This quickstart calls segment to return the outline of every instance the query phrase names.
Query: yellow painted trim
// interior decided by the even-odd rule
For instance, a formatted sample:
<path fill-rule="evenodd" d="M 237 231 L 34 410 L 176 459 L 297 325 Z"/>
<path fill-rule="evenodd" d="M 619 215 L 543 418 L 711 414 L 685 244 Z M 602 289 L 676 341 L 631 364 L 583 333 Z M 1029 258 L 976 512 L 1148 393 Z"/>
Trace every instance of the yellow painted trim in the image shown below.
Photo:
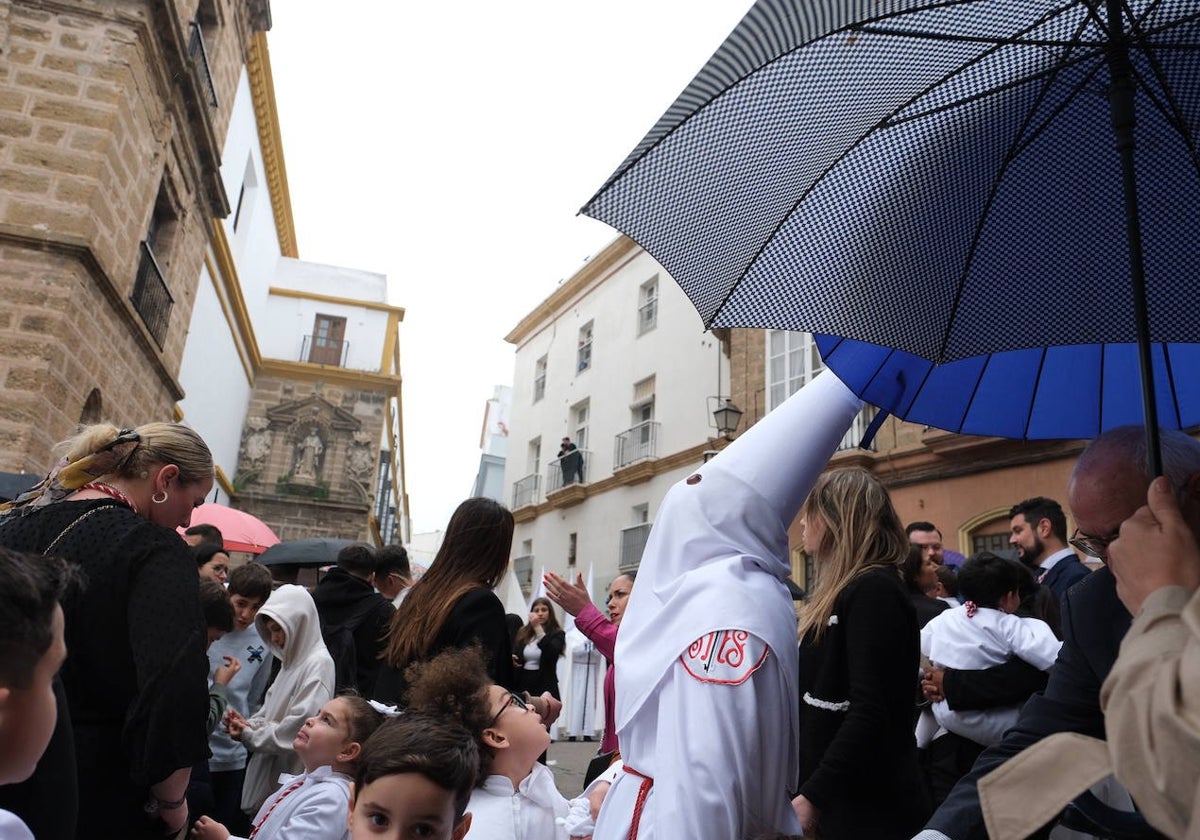
<path fill-rule="evenodd" d="M 271 286 L 268 291 L 271 295 L 332 303 L 397 314 L 398 320 L 402 320 L 405 312 L 404 308 L 383 303 L 329 295 L 293 289 Z"/>
<path fill-rule="evenodd" d="M 246 352 L 249 361 L 251 382 L 254 374 L 261 365 L 262 360 L 253 326 L 249 314 L 236 266 L 222 220 L 213 219 L 212 225 L 211 247 L 217 270 L 213 278 L 220 280 L 220 288 L 229 303 L 236 326 L 234 334 Z"/>
<path fill-rule="evenodd" d="M 588 261 L 582 268 L 560 286 L 536 308 L 522 319 L 504 339 L 508 343 L 518 345 L 530 337 L 540 328 L 553 319 L 555 313 L 570 300 L 604 275 L 635 256 L 641 249 L 634 241 L 621 235 Z"/>
<path fill-rule="evenodd" d="M 218 271 L 211 258 L 210 254 L 206 252 L 204 258 L 205 265 L 215 289 L 218 300 L 231 333 L 238 356 L 249 384 L 253 385 L 254 377 L 254 366 L 245 347 L 245 340 L 228 298 L 226 290 L 228 282 Z"/>
<path fill-rule="evenodd" d="M 224 472 L 222 468 L 218 465 L 214 469 L 216 481 L 227 495 L 231 497 L 235 496 L 233 484 Z"/>
<path fill-rule="evenodd" d="M 182 407 L 176 402 L 173 407 L 173 412 L 174 422 L 181 423 L 185 417 Z"/>
<path fill-rule="evenodd" d="M 391 394 L 398 390 L 401 379 L 398 375 L 393 375 L 343 368 L 337 366 L 264 358 L 258 367 L 259 374 L 310 382 L 320 381 L 345 387 L 360 388 L 384 392 Z"/>
<path fill-rule="evenodd" d="M 385 373 L 400 374 L 398 358 L 398 325 L 403 316 L 403 309 L 399 312 L 390 312 L 385 332 L 385 340 L 381 356 L 380 370 Z"/>
<path fill-rule="evenodd" d="M 281 253 L 292 258 L 298 258 L 297 242 L 284 157 L 282 140 L 266 33 L 260 31 L 253 34 L 247 60 L 247 68 L 262 155 Z"/>

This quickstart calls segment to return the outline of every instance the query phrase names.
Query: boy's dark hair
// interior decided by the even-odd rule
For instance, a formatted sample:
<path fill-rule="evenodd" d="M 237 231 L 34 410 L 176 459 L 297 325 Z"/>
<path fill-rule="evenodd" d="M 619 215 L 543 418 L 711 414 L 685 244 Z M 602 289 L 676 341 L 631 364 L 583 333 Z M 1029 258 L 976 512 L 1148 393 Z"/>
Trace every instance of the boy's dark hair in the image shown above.
<path fill-rule="evenodd" d="M 396 574 L 407 579 L 411 577 L 411 566 L 407 551 L 402 545 L 385 545 L 376 550 L 375 554 L 376 566 L 376 573 L 382 575 Z"/>
<path fill-rule="evenodd" d="M 941 536 L 940 530 L 932 523 L 925 521 L 917 521 L 908 524 L 905 529 L 906 536 L 911 537 L 912 533 L 916 531 L 929 531 L 938 533 L 939 537 Z"/>
<path fill-rule="evenodd" d="M 958 575 L 956 571 L 953 567 L 946 565 L 940 565 L 937 569 L 937 576 L 948 596 L 955 597 L 959 596 L 959 588 Z"/>
<path fill-rule="evenodd" d="M 1020 592 L 1022 583 L 1022 571 L 1014 562 L 987 551 L 974 555 L 964 562 L 958 574 L 959 591 L 964 599 L 973 602 L 979 607 L 998 608 L 1001 598 L 1009 592 Z"/>
<path fill-rule="evenodd" d="M 259 601 L 260 605 L 265 602 L 272 592 L 273 582 L 270 570 L 265 566 L 256 562 L 249 562 L 231 570 L 228 580 L 228 592 L 230 596 L 237 595 Z"/>
<path fill-rule="evenodd" d="M 362 544 L 354 544 L 342 548 L 338 553 L 336 562 L 338 567 L 357 577 L 366 578 L 375 572 L 376 568 L 375 554 L 371 548 Z"/>
<path fill-rule="evenodd" d="M 472 735 L 459 723 L 437 714 L 410 711 L 384 722 L 364 744 L 355 775 L 355 790 L 359 796 L 365 786 L 384 776 L 406 773 L 419 773 L 442 788 L 452 792 L 455 800 L 455 822 L 461 820 L 468 806 L 472 790 L 475 786 L 479 763 L 478 749 Z"/>
<path fill-rule="evenodd" d="M 202 523 L 191 526 L 184 531 L 184 534 L 188 536 L 199 536 L 202 540 L 201 544 L 214 544 L 223 548 L 224 542 L 222 533 L 216 526 L 206 523 Z"/>
<path fill-rule="evenodd" d="M 489 727 L 493 716 L 490 705 L 489 691 L 492 681 L 488 676 L 481 647 L 477 646 L 447 649 L 427 662 L 419 662 L 409 666 L 404 674 L 408 682 L 407 708 L 442 716 L 462 725 L 475 740 L 479 759 L 477 781 L 481 785 L 490 774 L 494 752 L 482 742 L 483 731 Z"/>
<path fill-rule="evenodd" d="M 190 547 L 190 551 L 196 560 L 198 568 L 202 567 L 212 559 L 217 553 L 229 555 L 221 545 L 207 542 L 203 542 L 195 546 Z"/>
<path fill-rule="evenodd" d="M 20 690 L 29 688 L 36 666 L 53 642 L 52 618 L 55 606 L 81 581 L 76 567 L 58 558 L 26 554 L 0 547 L 0 686 Z"/>
<path fill-rule="evenodd" d="M 1066 518 L 1061 506 L 1057 501 L 1046 497 L 1034 497 L 1020 502 L 1011 508 L 1009 514 L 1010 518 L 1014 517 L 1019 514 L 1023 516 L 1030 527 L 1036 530 L 1037 524 L 1043 519 L 1050 521 L 1052 534 L 1062 542 L 1066 543 L 1067 537 Z"/>
<path fill-rule="evenodd" d="M 200 599 L 206 626 L 215 629 L 225 632 L 232 631 L 234 624 L 234 609 L 224 586 L 214 581 L 203 579 L 200 583 Z"/>

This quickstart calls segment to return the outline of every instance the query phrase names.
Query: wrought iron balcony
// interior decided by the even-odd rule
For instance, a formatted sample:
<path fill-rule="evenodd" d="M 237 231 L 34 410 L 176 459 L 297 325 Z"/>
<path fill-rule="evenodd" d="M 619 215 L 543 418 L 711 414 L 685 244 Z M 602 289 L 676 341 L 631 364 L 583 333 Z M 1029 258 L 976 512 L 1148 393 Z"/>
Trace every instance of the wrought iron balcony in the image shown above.
<path fill-rule="evenodd" d="M 591 452 L 587 450 L 574 450 L 561 458 L 557 458 L 547 463 L 546 482 L 545 486 L 547 495 L 571 484 L 581 484 L 586 482 L 587 471 L 591 465 Z"/>
<path fill-rule="evenodd" d="M 855 418 L 850 428 L 846 433 L 838 446 L 837 451 L 845 451 L 857 448 L 861 442 L 867 430 L 877 413 L 877 409 L 873 406 L 866 406 Z M 875 449 L 875 444 L 873 440 L 869 448 L 873 452 Z"/>
<path fill-rule="evenodd" d="M 188 49 L 189 57 L 196 68 L 207 103 L 212 107 L 216 108 L 218 103 L 208 55 L 200 24 L 196 21 L 190 21 L 191 32 Z"/>
<path fill-rule="evenodd" d="M 636 570 L 639 565 L 652 527 L 649 522 L 621 529 L 619 569 L 620 573 L 628 573 Z"/>
<path fill-rule="evenodd" d="M 645 421 L 615 436 L 613 467 L 616 470 L 640 460 L 657 457 L 657 440 L 660 423 L 656 421 Z"/>
<path fill-rule="evenodd" d="M 349 348 L 349 341 L 332 339 L 322 335 L 304 335 L 302 343 L 300 361 L 310 363 L 345 367 Z"/>
<path fill-rule="evenodd" d="M 513 510 L 523 507 L 537 504 L 539 499 L 541 475 L 535 473 L 524 477 L 514 482 L 513 486 L 511 506 Z"/>
<path fill-rule="evenodd" d="M 170 312 L 173 305 L 173 299 L 168 289 L 161 269 L 149 244 L 143 240 L 141 244 L 141 256 L 133 290 L 131 297 L 131 302 L 160 348 L 162 349 L 169 321 Z"/>

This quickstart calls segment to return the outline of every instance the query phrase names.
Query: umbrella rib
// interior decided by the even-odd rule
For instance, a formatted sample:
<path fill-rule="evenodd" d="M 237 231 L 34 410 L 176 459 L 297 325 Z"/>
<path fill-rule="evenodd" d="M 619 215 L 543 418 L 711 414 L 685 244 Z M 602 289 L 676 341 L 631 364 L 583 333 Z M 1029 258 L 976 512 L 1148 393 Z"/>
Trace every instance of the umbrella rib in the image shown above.
<path fill-rule="evenodd" d="M 1168 390 L 1171 398 L 1171 405 L 1175 419 L 1175 428 L 1183 428 L 1183 421 L 1179 405 L 1179 398 L 1176 387 L 1173 369 L 1167 343 L 1161 341 Z"/>
<path fill-rule="evenodd" d="M 1169 125 L 1173 126 L 1184 142 L 1194 167 L 1200 175 L 1200 152 L 1190 130 L 1190 125 L 1184 117 L 1171 87 L 1163 74 L 1161 63 L 1156 56 L 1157 48 L 1152 49 L 1147 45 L 1140 46 L 1164 100 L 1161 103 L 1149 85 L 1142 82 L 1141 86 L 1147 97 L 1157 108 Z M 1141 74 L 1134 68 L 1135 75 L 1141 80 Z M 1195 18 L 1200 19 L 1199 13 Z"/>
<path fill-rule="evenodd" d="M 967 401 L 958 430 L 960 434 L 961 430 L 978 394 L 987 371 L 996 354 L 988 354 L 983 366 L 971 390 L 971 394 Z"/>
<path fill-rule="evenodd" d="M 1098 436 L 1105 429 L 1104 418 L 1104 394 L 1105 372 L 1107 357 L 1107 344 L 1100 345 L 1099 384 L 1097 391 L 1098 404 L 1096 414 L 1098 424 L 1094 432 L 1094 436 Z"/>
<path fill-rule="evenodd" d="M 1033 410 L 1033 406 L 1040 386 L 1040 382 L 1045 366 L 1049 348 L 1043 347 L 1039 358 L 1037 371 L 1035 377 L 1025 421 L 1023 428 L 1022 439 L 1028 440 L 1029 427 L 1032 420 Z"/>
<path fill-rule="evenodd" d="M 950 340 L 953 325 L 973 262 L 988 216 L 997 196 L 1005 174 L 1024 146 L 1023 139 L 1040 104 L 1045 100 L 1053 80 L 1062 65 L 1056 65 L 1055 72 L 1046 75 L 1044 85 L 1037 95 L 1000 166 L 982 208 L 963 261 L 963 266 L 956 285 L 949 312 L 938 348 L 935 361 L 939 362 L 945 358 L 946 350 Z M 1082 20 L 1078 27 L 1082 29 L 1086 24 Z"/>

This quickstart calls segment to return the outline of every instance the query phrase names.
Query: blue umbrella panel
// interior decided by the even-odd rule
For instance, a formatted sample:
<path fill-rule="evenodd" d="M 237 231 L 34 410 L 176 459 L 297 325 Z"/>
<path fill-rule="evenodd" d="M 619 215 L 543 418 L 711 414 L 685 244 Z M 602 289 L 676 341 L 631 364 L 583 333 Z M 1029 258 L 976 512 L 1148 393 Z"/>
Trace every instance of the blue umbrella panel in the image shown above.
<path fill-rule="evenodd" d="M 1092 438 L 1113 427 L 1144 422 L 1137 344 L 1077 345 L 1019 350 L 983 355 L 939 365 L 904 351 L 830 335 L 815 336 L 824 362 L 862 398 L 903 419 L 957 433 L 1025 439 Z M 1200 424 L 1200 393 L 1196 373 L 1200 368 L 1200 344 L 1152 344 L 1159 426 L 1166 428 L 1186 428 Z"/>

